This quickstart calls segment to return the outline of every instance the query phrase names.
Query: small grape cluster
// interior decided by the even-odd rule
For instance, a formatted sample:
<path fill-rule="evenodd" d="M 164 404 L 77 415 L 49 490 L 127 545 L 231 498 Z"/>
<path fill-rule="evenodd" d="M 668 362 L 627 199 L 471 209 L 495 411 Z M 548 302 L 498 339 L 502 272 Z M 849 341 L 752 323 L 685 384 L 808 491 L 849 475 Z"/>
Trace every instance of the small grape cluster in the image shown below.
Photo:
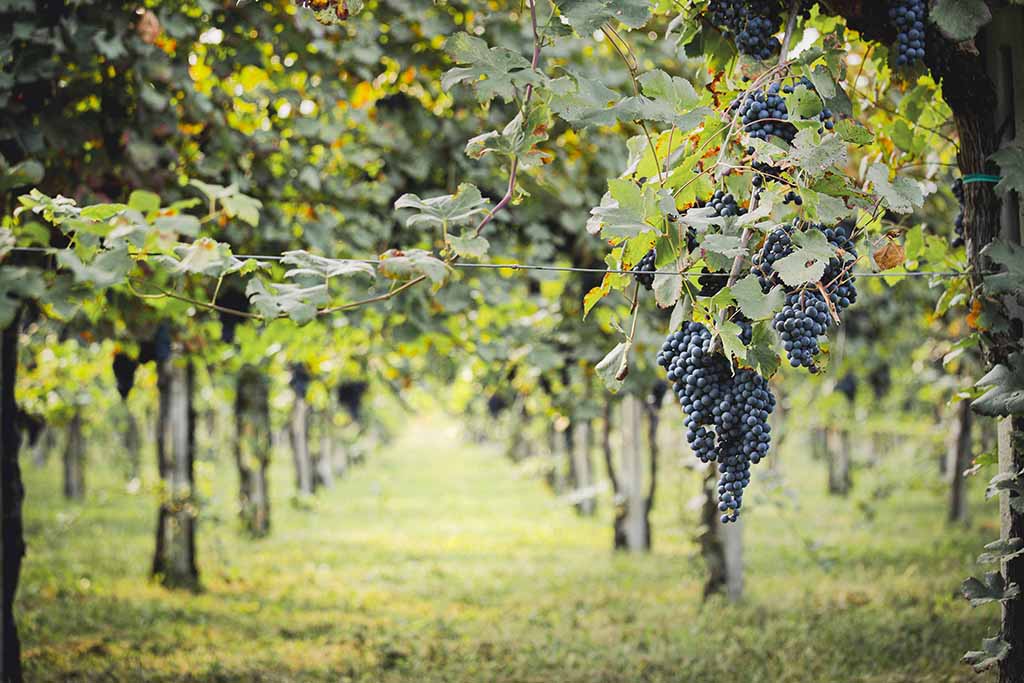
<path fill-rule="evenodd" d="M 737 201 L 731 193 L 727 193 L 718 189 L 704 205 L 711 208 L 714 216 L 719 217 L 740 216 L 746 214 L 746 209 L 739 206 Z"/>
<path fill-rule="evenodd" d="M 762 61 L 770 59 L 779 53 L 781 45 L 774 36 L 780 24 L 781 5 L 778 0 L 711 0 L 708 6 L 708 20 L 723 30 L 726 36 L 734 41 L 739 52 Z"/>
<path fill-rule="evenodd" d="M 633 267 L 634 277 L 637 282 L 647 290 L 652 290 L 655 277 L 654 273 L 656 270 L 656 249 L 653 248 Z"/>
<path fill-rule="evenodd" d="M 718 217 L 741 216 L 747 213 L 747 209 L 740 206 L 732 194 L 718 189 L 707 202 L 699 203 L 699 205 L 711 208 L 711 216 Z M 712 297 L 724 288 L 727 283 L 727 278 L 724 271 L 714 270 L 704 267 L 701 274 L 698 278 L 699 296 L 706 297 Z"/>
<path fill-rule="evenodd" d="M 924 59 L 925 55 L 925 40 L 926 34 L 924 21 L 927 14 L 927 0 L 896 0 L 891 4 L 889 15 L 897 31 L 897 53 L 896 62 L 898 66 L 911 65 Z"/>
<path fill-rule="evenodd" d="M 701 323 L 689 322 L 668 336 L 657 356 L 657 363 L 667 370 L 667 377 L 673 384 L 673 390 L 686 416 L 686 438 L 700 462 L 717 462 L 721 476 L 718 483 L 719 507 L 722 523 L 736 522 L 742 504 L 743 492 L 750 481 L 750 467 L 766 457 L 770 447 L 770 428 L 768 417 L 775 408 L 775 399 L 765 378 L 750 368 L 735 368 L 721 351 L 712 353 L 713 338 L 711 332 Z M 741 320 L 741 340 L 750 343 L 752 331 L 749 322 Z"/>
<path fill-rule="evenodd" d="M 123 400 L 126 400 L 130 392 L 134 385 L 135 376 L 139 363 L 139 361 L 119 351 L 115 353 L 112 364 L 112 368 L 115 378 L 118 392 Z"/>
<path fill-rule="evenodd" d="M 964 209 L 965 197 L 963 179 L 959 178 L 953 184 L 952 191 L 959 204 L 959 210 L 955 220 L 954 228 L 955 234 L 954 238 L 951 242 L 951 246 L 955 248 L 962 247 L 965 243 L 964 228 Z"/>
<path fill-rule="evenodd" d="M 819 285 L 791 287 L 785 285 L 773 267 L 778 260 L 793 253 L 794 249 L 792 234 L 799 229 L 798 223 L 777 228 L 768 235 L 760 252 L 754 256 L 752 272 L 758 277 L 762 290 L 767 293 L 774 286 L 782 284 L 786 293 L 785 306 L 773 317 L 773 326 L 780 336 L 790 364 L 794 367 L 806 367 L 812 374 L 820 371 L 815 360 L 821 349 L 819 339 L 827 330 L 830 320 L 855 302 L 857 297 L 855 279 L 851 272 L 857 253 L 852 239 L 853 224 L 844 220 L 833 228 L 815 224 L 807 226 L 806 230 L 820 230 L 837 252 L 826 265 Z"/>
<path fill-rule="evenodd" d="M 764 89 L 747 93 L 732 102 L 729 111 L 736 111 L 740 115 L 745 131 L 752 137 L 766 141 L 772 136 L 776 136 L 791 144 L 798 130 L 788 120 L 788 110 L 783 95 L 790 94 L 801 85 L 812 91 L 816 92 L 812 82 L 804 76 L 786 84 L 774 83 Z M 818 133 L 833 129 L 835 124 L 834 116 L 831 110 L 826 107 L 817 115 L 821 125 Z"/>
<path fill-rule="evenodd" d="M 785 195 L 783 199 L 783 203 L 788 204 L 792 203 L 800 207 L 803 203 L 802 197 L 797 192 L 793 191 L 788 191 Z"/>
<path fill-rule="evenodd" d="M 829 320 L 829 309 L 821 292 L 815 289 L 802 289 L 787 294 L 784 308 L 773 319 L 773 326 L 780 336 L 791 367 L 806 367 L 813 375 L 820 371 L 814 359 L 820 352 L 819 337 L 825 334 Z"/>

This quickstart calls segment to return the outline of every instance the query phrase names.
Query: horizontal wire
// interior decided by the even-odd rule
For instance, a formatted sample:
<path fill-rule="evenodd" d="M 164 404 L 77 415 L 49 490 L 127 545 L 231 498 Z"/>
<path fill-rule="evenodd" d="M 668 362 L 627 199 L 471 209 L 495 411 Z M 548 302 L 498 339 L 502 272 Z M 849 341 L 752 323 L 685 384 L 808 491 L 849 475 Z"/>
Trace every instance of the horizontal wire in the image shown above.
<path fill-rule="evenodd" d="M 544 264 L 496 263 L 475 263 L 457 262 L 449 265 L 456 268 L 475 269 L 504 269 L 530 271 L 612 274 L 634 275 L 641 273 L 649 275 L 677 275 L 686 277 L 727 278 L 729 274 L 724 272 L 653 270 L 637 271 L 633 270 L 590 268 Z M 854 271 L 851 276 L 869 278 L 874 277 L 891 278 L 914 277 L 966 277 L 970 273 L 958 271 L 904 271 L 893 273 L 862 271 Z M 232 254 L 239 260 L 280 261 L 287 257 L 283 255 L 243 254 Z M 331 258 L 330 261 L 345 261 L 380 265 L 389 259 Z M 8 250 L 12 252 L 51 253 L 56 249 L 37 247 L 16 247 Z M 993 272 L 981 275 L 997 274 Z"/>

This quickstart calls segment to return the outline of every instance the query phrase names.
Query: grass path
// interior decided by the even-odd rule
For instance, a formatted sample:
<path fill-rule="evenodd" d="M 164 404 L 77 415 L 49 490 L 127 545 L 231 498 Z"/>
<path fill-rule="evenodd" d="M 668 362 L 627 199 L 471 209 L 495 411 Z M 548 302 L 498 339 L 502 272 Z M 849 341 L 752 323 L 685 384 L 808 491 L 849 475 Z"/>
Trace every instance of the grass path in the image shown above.
<path fill-rule="evenodd" d="M 749 598 L 740 606 L 699 602 L 700 572 L 682 494 L 693 478 L 666 479 L 656 511 L 655 554 L 643 558 L 611 554 L 608 503 L 597 519 L 581 520 L 490 448 L 465 444 L 449 421 L 421 418 L 411 421 L 402 437 L 303 510 L 290 503 L 291 473 L 287 459 L 279 456 L 273 470 L 273 535 L 253 542 L 238 535 L 233 514 L 235 479 L 231 461 L 200 462 L 201 488 L 207 498 L 199 533 L 203 594 L 170 593 L 146 581 L 155 515 L 152 495 L 129 492 L 115 470 L 98 463 L 90 468 L 90 499 L 70 506 L 59 497 L 59 462 L 27 471 L 27 558 L 19 604 L 29 681 L 429 681 L 462 682 L 803 681 L 982 681 L 956 660 L 994 624 L 993 611 L 972 611 L 952 594 L 991 528 L 948 534 L 941 525 L 941 499 L 932 491 L 910 492 L 867 523 L 853 503 L 815 497 L 820 477 L 793 477 L 809 515 L 766 504 L 751 509 L 748 527 Z M 813 537 L 820 545 L 809 552 L 802 537 Z"/>

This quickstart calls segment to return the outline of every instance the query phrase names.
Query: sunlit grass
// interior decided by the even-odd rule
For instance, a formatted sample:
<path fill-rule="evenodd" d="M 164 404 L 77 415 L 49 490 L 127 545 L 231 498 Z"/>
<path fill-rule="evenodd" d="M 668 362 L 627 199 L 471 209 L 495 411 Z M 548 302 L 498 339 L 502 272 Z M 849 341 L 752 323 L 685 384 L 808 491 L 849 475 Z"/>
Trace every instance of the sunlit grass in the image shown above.
<path fill-rule="evenodd" d="M 89 498 L 81 506 L 63 501 L 56 457 L 42 470 L 26 465 L 28 554 L 18 605 L 29 681 L 583 681 L 979 681 L 958 659 L 995 628 L 995 609 L 972 610 L 953 594 L 984 543 L 997 536 L 993 506 L 984 506 L 976 489 L 973 527 L 953 530 L 946 528 L 943 491 L 936 473 L 914 475 L 921 484 L 865 505 L 900 466 L 922 468 L 920 455 L 896 454 L 901 464 L 860 471 L 850 500 L 825 496 L 824 465 L 808 461 L 796 439 L 783 452 L 779 477 L 755 474 L 753 505 L 745 513 L 747 597 L 740 605 L 700 601 L 702 568 L 693 539 L 697 474 L 677 467 L 678 454 L 665 454 L 655 520 L 655 552 L 649 556 L 617 556 L 610 552 L 610 501 L 604 499 L 597 519 L 580 519 L 542 485 L 488 447 L 468 445 L 445 418 L 420 418 L 396 441 L 306 508 L 291 504 L 291 460 L 281 453 L 273 467 L 272 537 L 246 541 L 234 521 L 235 468 L 228 454 L 203 465 L 210 493 L 198 534 L 204 591 L 197 595 L 167 591 L 147 581 L 156 511 L 147 487 L 130 494 L 121 474 L 94 447 L 89 470 Z"/>

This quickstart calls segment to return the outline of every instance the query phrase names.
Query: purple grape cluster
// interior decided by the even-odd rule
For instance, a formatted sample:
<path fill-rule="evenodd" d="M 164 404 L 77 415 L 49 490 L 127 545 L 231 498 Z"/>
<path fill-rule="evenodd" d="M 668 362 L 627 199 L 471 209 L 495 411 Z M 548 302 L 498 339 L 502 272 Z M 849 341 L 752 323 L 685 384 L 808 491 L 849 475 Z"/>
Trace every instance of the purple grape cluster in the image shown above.
<path fill-rule="evenodd" d="M 647 290 L 652 290 L 655 276 L 656 266 L 656 249 L 652 248 L 633 268 L 634 277 L 637 282 Z"/>
<path fill-rule="evenodd" d="M 889 15 L 897 31 L 897 53 L 896 62 L 898 66 L 912 65 L 924 59 L 925 55 L 925 20 L 927 13 L 927 2 L 923 0 L 895 0 L 890 6 Z"/>
<path fill-rule="evenodd" d="M 772 135 L 781 138 L 788 144 L 792 143 L 798 129 L 788 122 L 788 109 L 783 94 L 791 94 L 800 84 L 812 91 L 816 92 L 812 82 L 804 77 L 786 84 L 772 83 L 768 88 L 745 93 L 730 104 L 730 111 L 738 112 L 745 131 L 751 137 L 767 141 Z M 818 133 L 834 128 L 835 123 L 832 111 L 825 106 L 817 116 L 821 124 Z"/>
<path fill-rule="evenodd" d="M 845 220 L 833 228 L 811 223 L 804 230 L 820 230 L 837 252 L 827 264 L 820 282 L 821 288 L 816 285 L 785 286 L 774 267 L 778 260 L 794 252 L 792 234 L 800 229 L 798 223 L 777 228 L 768 235 L 760 251 L 754 256 L 752 271 L 758 278 L 763 291 L 767 293 L 773 286 L 782 285 L 786 293 L 785 306 L 773 317 L 773 326 L 782 341 L 790 366 L 805 367 L 812 373 L 820 371 L 815 358 L 821 353 L 820 338 L 825 334 L 833 316 L 837 316 L 856 301 L 857 293 L 852 268 L 857 259 L 857 253 L 852 239 L 853 223 Z"/>
<path fill-rule="evenodd" d="M 716 462 L 721 475 L 718 484 L 719 505 L 722 523 L 736 522 L 742 503 L 743 493 L 750 480 L 750 468 L 766 456 L 769 450 L 771 429 L 767 419 L 775 407 L 775 399 L 765 378 L 752 369 L 734 367 L 722 352 L 711 353 L 713 338 L 711 332 L 701 323 L 689 322 L 668 336 L 657 356 L 657 362 L 665 369 L 679 403 L 686 414 L 687 440 L 700 462 Z M 741 337 L 745 344 L 750 342 L 752 331 L 749 323 L 740 319 Z"/>

